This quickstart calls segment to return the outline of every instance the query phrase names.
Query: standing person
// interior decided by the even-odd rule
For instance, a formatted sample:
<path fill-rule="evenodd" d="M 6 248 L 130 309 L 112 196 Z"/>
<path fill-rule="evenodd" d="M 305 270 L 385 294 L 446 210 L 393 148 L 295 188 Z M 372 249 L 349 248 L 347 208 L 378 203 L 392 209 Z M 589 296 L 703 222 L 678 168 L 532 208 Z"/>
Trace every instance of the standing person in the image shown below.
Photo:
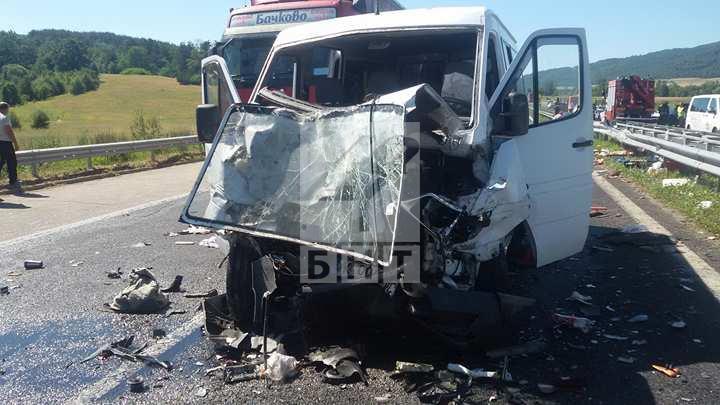
<path fill-rule="evenodd" d="M 9 112 L 9 105 L 4 102 L 0 102 L 0 173 L 5 165 L 7 165 L 10 189 L 20 190 L 20 184 L 17 178 L 17 161 L 15 152 L 20 149 L 8 116 Z"/>
<path fill-rule="evenodd" d="M 678 125 L 679 126 L 684 128 L 685 126 L 685 120 L 686 108 L 685 104 L 681 103 L 677 107 Z"/>

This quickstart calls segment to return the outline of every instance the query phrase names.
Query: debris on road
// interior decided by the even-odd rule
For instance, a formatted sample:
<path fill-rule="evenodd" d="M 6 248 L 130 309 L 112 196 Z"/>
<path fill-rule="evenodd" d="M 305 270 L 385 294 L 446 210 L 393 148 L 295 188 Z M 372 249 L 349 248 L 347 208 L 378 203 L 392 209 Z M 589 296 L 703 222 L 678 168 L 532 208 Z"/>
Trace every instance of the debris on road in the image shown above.
<path fill-rule="evenodd" d="M 69 264 L 70 264 L 71 267 L 78 267 L 84 264 L 84 261 L 76 260 L 70 260 Z"/>
<path fill-rule="evenodd" d="M 167 332 L 165 330 L 161 329 L 153 329 L 152 333 L 152 337 L 155 339 L 161 339 L 166 337 L 167 336 Z"/>
<path fill-rule="evenodd" d="M 675 321 L 670 323 L 670 326 L 675 329 L 682 329 L 686 328 L 687 324 L 683 321 Z"/>
<path fill-rule="evenodd" d="M 8 286 L 6 285 L 0 285 L 0 295 L 9 295 L 10 290 Z"/>
<path fill-rule="evenodd" d="M 434 366 L 429 364 L 407 362 L 397 361 L 395 371 L 401 373 L 428 373 L 434 371 Z"/>
<path fill-rule="evenodd" d="M 593 218 L 606 216 L 608 212 L 608 208 L 607 207 L 593 206 L 591 207 L 590 216 Z"/>
<path fill-rule="evenodd" d="M 589 301 L 592 301 L 592 297 L 583 295 L 576 291 L 575 291 L 565 300 L 571 301 L 575 301 L 588 306 L 592 306 L 592 303 Z"/>
<path fill-rule="evenodd" d="M 33 260 L 26 260 L 24 263 L 24 267 L 26 270 L 37 269 L 43 269 L 44 265 L 43 261 Z"/>
<path fill-rule="evenodd" d="M 207 298 L 214 297 L 218 296 L 218 292 L 215 288 L 206 292 L 192 293 L 185 294 L 185 298 Z"/>
<path fill-rule="evenodd" d="M 132 284 L 126 288 L 114 298 L 109 308 L 117 312 L 123 313 L 142 314 L 158 313 L 166 308 L 170 303 L 168 297 L 160 291 L 159 285 L 154 275 L 150 272 L 151 268 L 138 268 L 132 270 L 129 277 Z"/>
<path fill-rule="evenodd" d="M 637 360 L 633 357 L 617 357 L 616 360 L 623 363 L 628 364 L 634 364 L 636 361 Z"/>
<path fill-rule="evenodd" d="M 203 398 L 207 396 L 208 392 L 206 388 L 202 387 L 201 387 L 195 392 L 195 396 L 198 397 Z"/>
<path fill-rule="evenodd" d="M 147 247 L 152 245 L 151 243 L 147 242 L 140 242 L 131 246 L 133 247 L 131 248 L 142 248 Z"/>
<path fill-rule="evenodd" d="M 123 273 L 121 270 L 120 266 L 118 269 L 112 272 L 110 272 L 106 273 L 107 277 L 111 279 L 121 279 L 121 277 Z"/>
<path fill-rule="evenodd" d="M 555 385 L 545 384 L 539 383 L 538 385 L 537 383 L 538 390 L 542 393 L 547 395 L 552 394 L 558 391 L 558 389 Z"/>
<path fill-rule="evenodd" d="M 645 322 L 649 320 L 649 316 L 646 314 L 641 314 L 634 316 L 629 319 L 628 320 L 629 323 L 638 323 Z"/>
<path fill-rule="evenodd" d="M 606 339 L 618 341 L 625 341 L 629 339 L 628 337 L 621 336 L 609 334 L 603 334 L 603 338 L 604 336 Z"/>
<path fill-rule="evenodd" d="M 557 314 L 557 313 L 553 315 L 553 318 L 557 323 L 575 328 L 580 330 L 585 333 L 588 333 L 594 324 L 595 322 L 587 318 Z"/>
<path fill-rule="evenodd" d="M 323 373 L 326 379 L 338 381 L 351 379 L 356 376 L 360 378 L 363 382 L 367 382 L 366 376 L 359 363 L 359 357 L 356 351 L 352 349 L 339 347 L 335 347 L 324 350 L 319 350 L 311 353 L 307 356 L 310 361 L 314 363 L 322 363 L 328 367 Z"/>
<path fill-rule="evenodd" d="M 102 346 L 92 354 L 80 361 L 81 365 L 95 358 L 100 358 L 104 360 L 112 356 L 116 356 L 122 359 L 137 362 L 142 362 L 148 365 L 161 367 L 168 370 L 172 367 L 170 363 L 158 360 L 156 357 L 149 355 L 143 355 L 142 352 L 147 346 L 147 344 L 137 347 L 133 347 L 135 335 L 130 337 Z"/>
<path fill-rule="evenodd" d="M 500 373 L 496 371 L 487 371 L 481 368 L 477 369 L 470 369 L 460 364 L 450 363 L 447 367 L 448 371 L 455 373 L 464 375 L 474 379 L 481 378 L 485 378 L 500 379 Z"/>
<path fill-rule="evenodd" d="M 275 352 L 267 359 L 267 369 L 261 368 L 261 375 L 274 381 L 279 382 L 286 382 L 297 375 L 298 362 L 294 357 L 285 355 Z"/>
<path fill-rule="evenodd" d="M 180 246 L 190 246 L 195 245 L 195 242 L 191 241 L 177 241 L 176 240 L 175 245 Z"/>
<path fill-rule="evenodd" d="M 169 287 L 162 289 L 161 288 L 161 292 L 166 293 L 177 293 L 184 292 L 181 288 L 183 277 L 182 275 L 177 275 Z"/>
<path fill-rule="evenodd" d="M 654 365 L 653 363 L 652 368 L 661 373 L 671 378 L 678 378 L 682 375 L 681 374 L 680 370 L 670 365 L 666 366 Z"/>
<path fill-rule="evenodd" d="M 136 393 L 140 393 L 144 392 L 145 389 L 144 382 L 143 378 L 140 376 L 135 376 L 129 379 L 128 379 L 127 383 L 131 392 Z"/>
<path fill-rule="evenodd" d="M 220 247 L 217 236 L 213 236 L 211 237 L 203 240 L 198 243 L 199 246 L 211 248 L 215 249 L 219 249 Z"/>
<path fill-rule="evenodd" d="M 675 179 L 664 179 L 662 182 L 662 187 L 679 187 L 684 186 L 690 183 L 690 179 L 684 178 L 677 178 Z"/>

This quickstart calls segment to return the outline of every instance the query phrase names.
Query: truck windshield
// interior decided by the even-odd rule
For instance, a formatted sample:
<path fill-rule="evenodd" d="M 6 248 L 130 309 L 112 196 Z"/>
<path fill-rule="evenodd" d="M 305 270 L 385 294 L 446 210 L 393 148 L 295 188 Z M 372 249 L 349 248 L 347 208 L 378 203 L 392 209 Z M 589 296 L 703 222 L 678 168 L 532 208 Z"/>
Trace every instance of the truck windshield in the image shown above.
<path fill-rule="evenodd" d="M 238 38 L 232 39 L 224 48 L 223 55 L 231 75 L 235 83 L 238 88 L 252 88 L 255 84 L 275 39 L 275 35 L 266 37 L 241 39 L 243 38 Z"/>
<path fill-rule="evenodd" d="M 354 105 L 368 101 L 377 97 L 421 84 L 428 84 L 448 103 L 459 117 L 471 118 L 475 96 L 475 76 L 479 29 L 453 31 L 440 31 L 390 32 L 345 36 L 286 48 L 275 54 L 268 73 L 264 77 L 262 87 L 277 88 L 273 81 L 281 67 L 288 73 L 292 74 L 288 66 L 297 66 L 294 94 L 297 99 L 324 106 L 341 107 Z"/>

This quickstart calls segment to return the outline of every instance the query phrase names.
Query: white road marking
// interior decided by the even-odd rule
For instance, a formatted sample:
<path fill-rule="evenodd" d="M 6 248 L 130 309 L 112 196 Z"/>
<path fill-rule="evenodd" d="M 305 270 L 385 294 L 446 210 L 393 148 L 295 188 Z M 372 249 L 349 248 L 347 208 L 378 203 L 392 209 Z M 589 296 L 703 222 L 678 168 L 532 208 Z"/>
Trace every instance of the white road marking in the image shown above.
<path fill-rule="evenodd" d="M 117 368 L 113 373 L 83 390 L 78 395 L 75 399 L 67 402 L 67 404 L 85 404 L 95 402 L 119 386 L 123 381 L 142 370 L 146 366 L 135 363 L 124 363 L 121 367 Z M 191 319 L 188 323 L 184 324 L 163 339 L 144 350 L 143 354 L 155 356 L 164 361 L 163 355 L 203 325 L 204 321 L 204 313 L 199 313 Z"/>
<path fill-rule="evenodd" d="M 661 235 L 672 236 L 671 232 L 669 231 L 646 213 L 613 185 L 600 175 L 594 174 L 593 176 L 595 183 L 619 205 L 622 209 L 639 223 L 647 227 L 649 231 Z M 712 293 L 719 302 L 720 300 L 720 274 L 711 266 L 698 255 L 685 245 L 678 245 L 676 250 L 668 253 L 679 256 L 689 265 Z"/>
<path fill-rule="evenodd" d="M 70 224 L 68 224 L 9 240 L 5 241 L 0 241 L 0 251 L 4 250 L 13 245 L 28 242 L 35 239 L 70 230 L 91 224 L 97 222 L 122 216 L 127 215 L 133 212 L 149 208 L 187 198 L 187 194 L 183 194 L 149 202 L 144 204 L 114 212 L 91 218 Z"/>

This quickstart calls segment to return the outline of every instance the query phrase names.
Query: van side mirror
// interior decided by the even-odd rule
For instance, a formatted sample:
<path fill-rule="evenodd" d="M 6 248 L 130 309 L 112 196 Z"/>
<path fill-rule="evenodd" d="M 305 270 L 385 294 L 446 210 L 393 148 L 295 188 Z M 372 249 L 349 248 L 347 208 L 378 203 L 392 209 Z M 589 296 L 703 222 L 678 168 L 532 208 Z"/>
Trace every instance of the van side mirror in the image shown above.
<path fill-rule="evenodd" d="M 202 143 L 212 143 L 219 128 L 220 124 L 220 117 L 218 113 L 218 106 L 214 104 L 202 104 L 197 106 L 196 113 L 196 121 L 198 140 Z"/>
<path fill-rule="evenodd" d="M 527 96 L 524 94 L 513 92 L 512 91 L 503 101 L 504 106 L 502 115 L 505 120 L 505 132 L 512 136 L 517 136 L 527 134 L 529 126 L 529 106 Z"/>

